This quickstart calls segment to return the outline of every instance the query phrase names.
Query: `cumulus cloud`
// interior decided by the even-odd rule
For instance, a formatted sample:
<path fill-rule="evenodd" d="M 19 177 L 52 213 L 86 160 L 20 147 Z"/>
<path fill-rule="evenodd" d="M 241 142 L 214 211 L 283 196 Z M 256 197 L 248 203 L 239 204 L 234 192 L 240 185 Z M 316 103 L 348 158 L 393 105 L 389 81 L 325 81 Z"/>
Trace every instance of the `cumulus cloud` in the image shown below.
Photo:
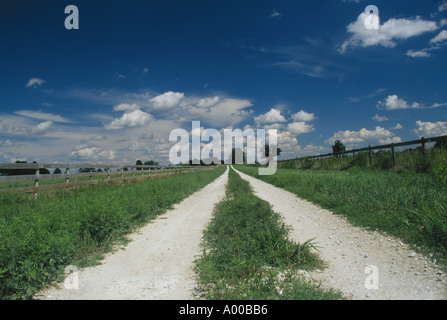
<path fill-rule="evenodd" d="M 213 106 L 217 103 L 219 102 L 220 98 L 217 96 L 216 96 L 212 98 L 203 98 L 198 101 L 197 104 L 198 107 L 208 108 Z"/>
<path fill-rule="evenodd" d="M 382 127 L 378 126 L 374 130 L 370 130 L 363 128 L 359 131 L 352 131 L 348 130 L 336 132 L 333 136 L 326 141 L 327 144 L 333 144 L 334 140 L 339 140 L 345 144 L 353 144 L 362 143 L 368 140 L 377 140 L 382 143 L 388 139 L 394 138 L 396 141 L 401 138 L 394 137 L 394 133 Z"/>
<path fill-rule="evenodd" d="M 27 88 L 32 87 L 36 87 L 41 85 L 46 82 L 45 81 L 45 80 L 38 78 L 31 78 L 26 85 Z"/>
<path fill-rule="evenodd" d="M 398 40 L 405 40 L 412 37 L 418 36 L 424 33 L 436 31 L 438 27 L 437 23 L 433 21 L 424 20 L 419 17 L 408 19 L 398 19 L 392 18 L 384 23 L 379 25 L 379 29 L 367 29 L 365 26 L 365 21 L 369 14 L 362 12 L 356 21 L 347 26 L 347 30 L 351 35 L 351 37 L 343 43 L 339 49 L 339 53 L 343 53 L 350 47 L 354 48 L 358 47 L 381 46 L 388 48 L 396 47 Z"/>
<path fill-rule="evenodd" d="M 129 112 L 134 111 L 140 109 L 140 107 L 136 104 L 135 103 L 133 104 L 121 103 L 121 104 L 114 106 L 113 111 L 122 111 Z"/>
<path fill-rule="evenodd" d="M 424 49 L 420 50 L 408 50 L 406 54 L 406 55 L 411 57 L 414 58 L 427 58 L 431 56 L 430 51 L 429 49 Z"/>
<path fill-rule="evenodd" d="M 271 108 L 271 110 L 266 113 L 254 118 L 255 123 L 258 125 L 272 123 L 288 122 L 287 121 L 279 109 Z"/>
<path fill-rule="evenodd" d="M 115 151 L 109 150 L 103 150 L 102 148 L 94 147 L 85 147 L 72 152 L 69 155 L 70 158 L 73 158 L 81 160 L 111 160 L 115 159 L 116 155 L 115 156 Z"/>
<path fill-rule="evenodd" d="M 381 122 L 388 121 L 389 119 L 385 116 L 379 116 L 377 113 L 372 119 L 376 121 Z"/>
<path fill-rule="evenodd" d="M 429 109 L 447 106 L 447 103 L 434 103 L 434 104 L 430 106 L 426 106 L 420 103 L 416 102 L 414 102 L 410 103 L 405 100 L 400 98 L 396 95 L 390 95 L 383 101 L 379 101 L 377 105 L 378 108 L 384 107 L 387 110 L 410 109 Z"/>
<path fill-rule="evenodd" d="M 313 132 L 315 130 L 313 125 L 311 124 L 307 124 L 306 122 L 300 121 L 302 122 L 293 122 L 288 124 L 287 127 L 287 131 L 288 131 L 296 135 Z"/>
<path fill-rule="evenodd" d="M 158 111 L 167 111 L 172 109 L 180 104 L 180 102 L 184 97 L 184 93 L 175 92 L 171 91 L 168 91 L 149 100 L 152 106 L 152 109 Z"/>
<path fill-rule="evenodd" d="M 405 128 L 399 123 L 397 124 L 395 124 L 397 125 L 391 128 L 393 130 L 399 130 Z"/>
<path fill-rule="evenodd" d="M 309 122 L 315 120 L 316 118 L 314 113 L 308 113 L 303 110 L 302 110 L 297 113 L 296 113 L 291 116 L 294 121 L 297 122 L 303 121 L 304 122 Z"/>
<path fill-rule="evenodd" d="M 142 111 L 139 109 L 124 114 L 119 118 L 115 119 L 109 124 L 104 127 L 108 130 L 113 130 L 126 128 L 139 127 L 150 122 L 152 120 L 152 116 L 148 113 Z"/>
<path fill-rule="evenodd" d="M 412 131 L 412 132 L 420 137 L 430 137 L 447 135 L 447 122 L 428 122 L 416 121 L 417 128 Z"/>
<path fill-rule="evenodd" d="M 214 127 L 218 127 L 233 126 L 245 120 L 253 111 L 246 108 L 253 106 L 249 100 L 243 99 L 237 99 L 225 98 L 213 105 L 209 107 L 205 107 L 189 106 L 187 110 L 187 117 L 193 116 L 196 120 L 200 120 Z"/>

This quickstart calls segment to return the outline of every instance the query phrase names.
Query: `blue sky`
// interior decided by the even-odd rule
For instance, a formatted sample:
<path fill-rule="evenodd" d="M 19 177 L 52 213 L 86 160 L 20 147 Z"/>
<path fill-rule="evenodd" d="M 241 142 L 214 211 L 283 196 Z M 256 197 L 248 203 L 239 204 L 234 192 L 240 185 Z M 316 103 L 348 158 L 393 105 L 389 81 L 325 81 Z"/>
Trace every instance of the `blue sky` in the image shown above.
<path fill-rule="evenodd" d="M 176 128 L 191 129 L 191 121 L 198 120 L 204 128 L 277 129 L 279 145 L 285 158 L 330 152 L 334 139 L 340 139 L 348 148 L 402 141 L 447 134 L 447 93 L 446 86 L 447 60 L 447 2 L 435 0 L 400 1 L 330 0 L 249 1 L 175 0 L 151 1 L 122 0 L 108 1 L 41 1 L 5 0 L 0 3 L 0 163 L 9 161 L 133 163 L 138 159 L 166 162 L 173 143 L 169 141 L 169 133 Z M 66 30 L 64 8 L 75 4 L 79 10 L 79 30 Z M 364 7 L 372 4 L 379 9 L 380 29 L 366 29 Z"/>

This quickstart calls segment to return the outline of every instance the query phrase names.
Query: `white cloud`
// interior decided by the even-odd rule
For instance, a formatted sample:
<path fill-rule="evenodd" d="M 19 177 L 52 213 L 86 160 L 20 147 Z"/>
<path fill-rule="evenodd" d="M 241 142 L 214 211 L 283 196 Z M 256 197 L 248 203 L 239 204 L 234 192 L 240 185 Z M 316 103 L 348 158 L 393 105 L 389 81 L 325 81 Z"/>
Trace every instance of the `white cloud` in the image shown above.
<path fill-rule="evenodd" d="M 246 109 L 253 105 L 249 100 L 225 98 L 221 100 L 213 106 L 206 108 L 205 107 L 189 106 L 185 111 L 184 119 L 189 119 L 193 116 L 193 120 L 200 120 L 216 128 L 218 127 L 233 126 L 246 119 L 254 111 Z"/>
<path fill-rule="evenodd" d="M 53 126 L 53 122 L 49 120 L 39 123 L 36 126 L 35 122 L 30 121 L 26 118 L 13 116 L 9 116 L 5 115 L 0 120 L 0 134 L 14 136 L 28 136 L 41 135 L 47 133 L 52 126 Z"/>
<path fill-rule="evenodd" d="M 273 9 L 273 11 L 271 15 L 268 16 L 271 18 L 276 18 L 274 17 L 278 18 L 282 16 L 281 15 L 277 10 Z"/>
<path fill-rule="evenodd" d="M 105 129 L 112 130 L 127 128 L 137 127 L 142 126 L 146 124 L 152 120 L 152 116 L 148 113 L 142 111 L 138 109 L 124 114 L 119 118 L 114 120 L 109 124 L 105 126 Z"/>
<path fill-rule="evenodd" d="M 15 114 L 31 118 L 42 120 L 49 120 L 55 122 L 68 123 L 72 122 L 69 120 L 59 115 L 49 114 L 51 113 L 46 113 L 38 111 L 26 110 L 22 110 L 20 111 L 16 111 Z"/>
<path fill-rule="evenodd" d="M 430 42 L 431 44 L 436 43 L 442 42 L 446 40 L 447 40 L 447 30 L 442 30 L 437 36 L 430 40 Z"/>
<path fill-rule="evenodd" d="M 140 107 L 136 104 L 135 103 L 133 104 L 121 103 L 121 104 L 114 106 L 113 111 L 122 111 L 129 112 L 134 111 L 140 109 Z"/>
<path fill-rule="evenodd" d="M 213 106 L 217 103 L 218 103 L 220 98 L 217 96 L 216 96 L 212 98 L 203 98 L 198 101 L 197 104 L 198 107 L 208 108 Z"/>
<path fill-rule="evenodd" d="M 434 104 L 430 106 L 426 106 L 417 102 L 414 102 L 410 103 L 400 98 L 396 95 L 390 95 L 384 100 L 386 101 L 379 101 L 377 105 L 379 109 L 382 105 L 387 110 L 410 109 L 429 109 L 447 106 L 447 103 L 434 103 Z"/>
<path fill-rule="evenodd" d="M 383 141 L 389 138 L 394 138 L 394 133 L 382 127 L 378 126 L 374 130 L 370 130 L 363 128 L 359 131 L 351 131 L 349 130 L 336 132 L 333 136 L 325 142 L 332 145 L 335 140 L 339 140 L 345 144 L 349 143 L 351 144 L 362 143 L 368 140 L 376 140 Z"/>
<path fill-rule="evenodd" d="M 305 122 L 293 122 L 288 124 L 287 129 L 290 132 L 296 135 L 313 132 L 315 130 L 313 125 L 312 124 L 308 124 Z"/>
<path fill-rule="evenodd" d="M 399 130 L 404 128 L 399 122 L 397 125 L 390 129 L 395 130 Z"/>
<path fill-rule="evenodd" d="M 431 39 L 429 43 L 431 47 L 424 48 L 420 50 L 408 50 L 407 52 L 407 56 L 409 56 L 413 58 L 426 58 L 431 56 L 431 52 L 441 49 L 447 42 L 447 30 L 442 30 L 438 35 Z M 446 25 L 444 24 L 447 23 L 447 20 L 443 19 L 440 24 L 440 26 Z"/>
<path fill-rule="evenodd" d="M 439 6 L 438 8 L 440 12 L 445 11 L 447 10 L 447 1 L 443 1 Z"/>
<path fill-rule="evenodd" d="M 428 122 L 416 121 L 417 129 L 414 129 L 412 132 L 420 137 L 430 137 L 447 135 L 447 122 L 434 122 L 436 123 Z"/>
<path fill-rule="evenodd" d="M 166 111 L 171 109 L 179 105 L 182 98 L 183 100 L 184 96 L 184 93 L 169 91 L 155 97 L 148 101 L 152 104 L 153 110 L 162 111 Z"/>
<path fill-rule="evenodd" d="M 347 31 L 353 35 L 343 43 L 339 50 L 342 54 L 350 47 L 358 47 L 381 46 L 388 48 L 396 47 L 397 43 L 396 40 L 403 40 L 420 35 L 426 32 L 432 32 L 438 29 L 437 22 L 424 20 L 419 17 L 411 19 L 398 19 L 392 18 L 384 23 L 379 25 L 379 29 L 367 29 L 365 26 L 365 20 L 369 15 L 363 12 L 359 15 L 357 20 L 347 26 Z"/>
<path fill-rule="evenodd" d="M 47 132 L 53 124 L 53 122 L 51 121 L 46 121 L 39 124 L 38 125 L 31 128 L 31 132 L 35 134 L 43 134 Z"/>
<path fill-rule="evenodd" d="M 26 86 L 27 88 L 32 87 L 34 87 L 42 85 L 44 82 L 45 84 L 45 80 L 38 78 L 31 78 L 28 82 Z"/>
<path fill-rule="evenodd" d="M 279 109 L 272 108 L 271 110 L 266 113 L 254 118 L 255 123 L 258 125 L 263 124 L 274 123 L 287 122 L 287 121 Z"/>
<path fill-rule="evenodd" d="M 380 122 L 388 121 L 389 119 L 385 116 L 379 116 L 377 113 L 372 119 L 377 121 Z"/>
<path fill-rule="evenodd" d="M 96 147 L 87 147 L 71 152 L 69 155 L 70 158 L 76 158 L 82 160 L 111 160 L 115 159 L 116 155 L 115 156 L 115 151 L 109 150 L 104 150 L 100 148 Z"/>
<path fill-rule="evenodd" d="M 307 122 L 315 120 L 316 118 L 314 113 L 308 113 L 303 110 L 302 110 L 297 113 L 296 113 L 291 116 L 294 121 L 297 122 L 303 122 L 301 121 Z"/>
<path fill-rule="evenodd" d="M 399 137 L 391 137 L 393 138 L 379 139 L 379 143 L 382 144 L 387 144 L 398 143 L 402 142 L 401 138 Z"/>
<path fill-rule="evenodd" d="M 429 54 L 429 49 L 423 49 L 421 50 L 416 51 L 414 50 L 408 50 L 406 54 L 406 55 L 411 57 L 414 58 L 427 58 L 431 56 L 430 52 Z"/>

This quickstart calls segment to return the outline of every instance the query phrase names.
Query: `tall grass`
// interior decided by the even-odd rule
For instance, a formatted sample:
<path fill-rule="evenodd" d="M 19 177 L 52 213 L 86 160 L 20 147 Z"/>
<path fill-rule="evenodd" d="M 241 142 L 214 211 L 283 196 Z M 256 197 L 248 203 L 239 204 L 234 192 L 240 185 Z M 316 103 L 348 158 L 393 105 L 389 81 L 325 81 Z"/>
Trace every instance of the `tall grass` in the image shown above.
<path fill-rule="evenodd" d="M 28 299 L 39 289 L 53 281 L 59 279 L 67 265 L 74 265 L 81 267 L 94 263 L 119 240 L 125 240 L 124 236 L 167 210 L 174 204 L 207 185 L 224 172 L 225 168 L 221 167 L 213 170 L 199 171 L 149 179 L 139 182 L 122 182 L 115 185 L 94 185 L 86 187 L 74 188 L 63 191 L 40 192 L 37 201 L 27 194 L 0 194 L 0 298 L 5 299 Z"/>
<path fill-rule="evenodd" d="M 288 238 L 289 229 L 284 223 L 279 215 L 273 211 L 268 203 L 254 196 L 248 183 L 240 178 L 232 169 L 229 174 L 229 181 L 226 192 L 226 198 L 216 206 L 212 220 L 204 234 L 203 245 L 203 256 L 196 261 L 196 270 L 200 277 L 199 284 L 204 291 L 206 299 L 248 299 L 338 299 L 342 296 L 333 290 L 325 291 L 296 275 L 297 269 L 309 269 L 317 267 L 322 267 L 322 263 L 312 249 L 311 241 L 301 244 L 295 243 Z"/>
<path fill-rule="evenodd" d="M 447 256 L 447 194 L 446 189 L 439 178 L 431 174 L 415 173 L 398 173 L 393 171 L 373 170 L 312 170 L 278 169 L 275 175 L 269 176 L 257 176 L 257 168 L 246 166 L 237 166 L 240 170 L 274 185 L 283 188 L 338 214 L 345 215 L 352 224 L 368 228 L 373 230 L 377 229 L 389 234 L 399 237 L 404 241 L 418 247 L 422 251 L 434 253 L 436 258 L 446 264 Z"/>
<path fill-rule="evenodd" d="M 441 165 L 447 167 L 447 148 L 429 148 L 422 150 L 421 148 L 400 150 L 397 147 L 395 151 L 394 164 L 393 161 L 392 152 L 389 150 L 381 150 L 378 152 L 372 152 L 370 163 L 369 151 L 357 153 L 355 155 L 349 154 L 324 158 L 304 158 L 300 160 L 292 160 L 277 163 L 279 168 L 290 169 L 317 169 L 322 170 L 339 169 L 343 170 L 352 169 L 374 169 L 387 170 L 405 173 L 409 172 L 416 173 L 427 173 L 431 172 L 433 168 L 436 168 Z"/>

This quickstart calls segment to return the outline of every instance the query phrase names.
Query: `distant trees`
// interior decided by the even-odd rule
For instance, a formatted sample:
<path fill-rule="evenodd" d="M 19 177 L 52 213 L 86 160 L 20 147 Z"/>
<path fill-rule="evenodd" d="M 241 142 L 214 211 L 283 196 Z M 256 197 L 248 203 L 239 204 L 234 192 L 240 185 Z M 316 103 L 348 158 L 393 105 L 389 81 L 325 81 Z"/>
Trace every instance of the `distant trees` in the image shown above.
<path fill-rule="evenodd" d="M 153 160 L 150 160 L 143 163 L 140 159 L 136 160 L 136 165 L 149 165 L 158 166 L 159 164 L 160 163 Z M 137 170 L 142 170 L 142 168 L 137 168 Z"/>
<path fill-rule="evenodd" d="M 9 175 L 32 175 L 36 174 L 36 169 L 2 169 L 1 172 L 2 174 Z M 44 168 L 40 168 L 39 170 L 39 174 L 50 174 L 50 172 L 48 169 Z M 28 162 L 26 161 L 16 161 L 17 164 L 22 163 L 26 164 Z M 37 164 L 36 160 L 31 163 Z"/>

